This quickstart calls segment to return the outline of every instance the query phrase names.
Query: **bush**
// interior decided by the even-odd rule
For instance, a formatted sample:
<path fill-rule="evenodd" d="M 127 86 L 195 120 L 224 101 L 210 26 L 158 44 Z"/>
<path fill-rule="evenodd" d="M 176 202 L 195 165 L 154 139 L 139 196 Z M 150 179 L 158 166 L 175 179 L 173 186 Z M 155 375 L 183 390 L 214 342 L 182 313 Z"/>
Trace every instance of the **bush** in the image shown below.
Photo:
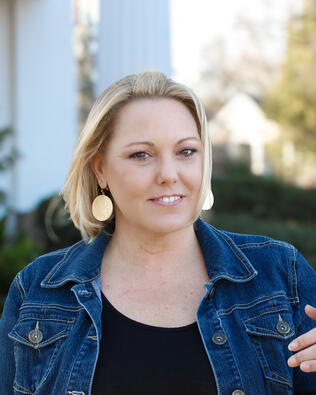
<path fill-rule="evenodd" d="M 41 201 L 33 213 L 36 228 L 41 236 L 41 243 L 45 252 L 67 247 L 81 240 L 81 234 L 74 226 L 68 214 L 64 208 L 64 200 L 58 195 L 54 195 Z"/>
<path fill-rule="evenodd" d="M 258 218 L 272 219 L 295 220 L 311 224 L 316 222 L 316 189 L 312 189 L 306 190 L 285 182 L 275 177 L 257 176 L 249 173 L 245 166 L 238 164 L 229 164 L 223 174 L 219 175 L 215 173 L 212 183 L 212 187 L 215 197 L 214 211 L 218 212 L 233 213 L 246 213 Z"/>
<path fill-rule="evenodd" d="M 2 305 L 7 294 L 10 285 L 17 272 L 24 268 L 27 264 L 35 259 L 42 252 L 28 236 L 22 234 L 11 244 L 5 241 L 4 232 L 6 217 L 0 220 L 0 290 L 0 313 L 2 310 Z"/>
<path fill-rule="evenodd" d="M 27 214 L 33 218 L 25 231 L 32 235 L 32 238 L 23 233 L 18 236 L 14 242 L 10 243 L 6 240 L 4 231 L 5 227 L 6 218 L 0 219 L 0 313 L 2 310 L 2 306 L 10 285 L 16 273 L 22 269 L 40 255 L 53 250 L 66 247 L 75 243 L 81 239 L 80 233 L 74 226 L 69 218 L 69 216 L 64 209 L 64 202 L 59 196 L 55 195 L 40 202 L 40 203 L 33 213 Z"/>

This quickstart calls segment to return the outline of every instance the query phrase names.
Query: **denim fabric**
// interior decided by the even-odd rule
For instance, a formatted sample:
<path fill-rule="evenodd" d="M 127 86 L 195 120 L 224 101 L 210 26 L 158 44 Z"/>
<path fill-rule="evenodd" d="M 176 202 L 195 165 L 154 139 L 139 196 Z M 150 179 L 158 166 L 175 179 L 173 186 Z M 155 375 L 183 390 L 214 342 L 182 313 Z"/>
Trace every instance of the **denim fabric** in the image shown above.
<path fill-rule="evenodd" d="M 202 340 L 214 372 L 219 395 L 233 394 L 238 389 L 247 395 L 282 394 L 293 394 L 294 390 L 316 391 L 316 374 L 302 372 L 287 365 L 287 360 L 291 353 L 287 348 L 291 340 L 315 326 L 314 322 L 304 314 L 305 303 L 316 305 L 316 274 L 303 257 L 292 245 L 262 236 L 235 234 L 218 230 L 199 219 L 195 224 L 195 229 L 204 257 L 210 281 L 204 285 L 205 293 L 196 312 L 196 316 Z M 100 263 L 109 237 L 103 231 L 92 243 L 80 242 L 70 247 L 42 256 L 18 273 L 11 285 L 0 322 L 0 394 L 75 395 L 90 395 L 99 349 L 101 329 Z"/>

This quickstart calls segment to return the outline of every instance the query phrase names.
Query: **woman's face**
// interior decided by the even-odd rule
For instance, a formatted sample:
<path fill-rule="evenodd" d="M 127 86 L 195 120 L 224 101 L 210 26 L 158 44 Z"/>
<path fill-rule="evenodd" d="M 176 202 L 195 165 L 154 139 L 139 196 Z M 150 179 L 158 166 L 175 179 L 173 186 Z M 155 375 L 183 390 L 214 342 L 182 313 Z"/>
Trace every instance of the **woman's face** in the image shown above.
<path fill-rule="evenodd" d="M 96 162 L 95 173 L 108 187 L 114 199 L 116 222 L 116 227 L 139 228 L 146 232 L 159 233 L 167 233 L 178 230 L 192 224 L 192 219 L 195 213 L 202 179 L 203 160 L 202 147 L 195 120 L 185 105 L 173 99 L 165 98 L 141 98 L 132 101 L 122 107 L 115 123 L 113 133 L 103 155 Z"/>

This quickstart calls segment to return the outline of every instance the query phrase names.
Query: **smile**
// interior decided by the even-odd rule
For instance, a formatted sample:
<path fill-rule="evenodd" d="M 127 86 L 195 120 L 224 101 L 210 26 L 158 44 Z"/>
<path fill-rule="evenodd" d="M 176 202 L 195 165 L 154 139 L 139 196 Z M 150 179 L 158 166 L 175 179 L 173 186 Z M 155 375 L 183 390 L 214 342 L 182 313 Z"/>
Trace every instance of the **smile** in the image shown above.
<path fill-rule="evenodd" d="M 185 197 L 182 195 L 172 195 L 170 196 L 163 196 L 151 199 L 150 200 L 154 203 L 163 206 L 171 206 L 179 204 L 183 199 Z"/>
<path fill-rule="evenodd" d="M 180 199 L 181 197 L 177 195 L 178 196 L 172 196 L 164 197 L 157 199 L 158 201 L 169 202 L 173 202 Z"/>

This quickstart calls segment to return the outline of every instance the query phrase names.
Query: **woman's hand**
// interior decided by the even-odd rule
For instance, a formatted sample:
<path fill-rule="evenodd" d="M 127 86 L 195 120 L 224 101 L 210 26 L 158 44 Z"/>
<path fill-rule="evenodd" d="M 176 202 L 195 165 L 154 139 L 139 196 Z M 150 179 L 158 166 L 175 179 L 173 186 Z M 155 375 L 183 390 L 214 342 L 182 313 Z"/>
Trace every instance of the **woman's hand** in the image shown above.
<path fill-rule="evenodd" d="M 299 366 L 302 371 L 307 372 L 316 372 L 316 327 L 293 340 L 289 345 L 289 350 L 296 352 L 288 360 L 288 365 L 293 368 Z M 316 308 L 306 304 L 305 309 L 305 313 L 311 318 L 316 321 Z"/>

